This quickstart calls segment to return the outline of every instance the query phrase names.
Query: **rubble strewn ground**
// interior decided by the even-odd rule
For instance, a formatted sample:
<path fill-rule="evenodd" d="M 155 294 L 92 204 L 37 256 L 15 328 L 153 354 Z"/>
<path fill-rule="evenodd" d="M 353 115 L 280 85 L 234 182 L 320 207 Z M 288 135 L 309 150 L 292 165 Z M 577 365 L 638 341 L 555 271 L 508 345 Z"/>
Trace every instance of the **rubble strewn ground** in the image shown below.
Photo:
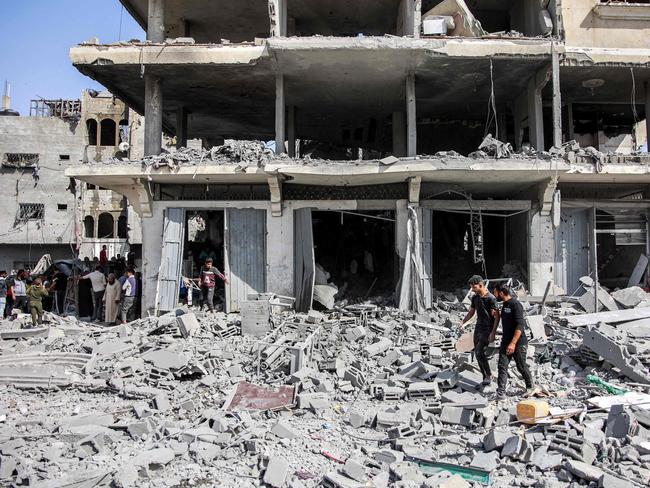
<path fill-rule="evenodd" d="M 601 288 L 600 296 L 614 297 L 616 310 L 586 316 L 576 299 L 555 299 L 553 308 L 525 301 L 529 323 L 529 360 L 543 401 L 550 407 L 550 416 L 521 422 L 516 415 L 525 386 L 512 367 L 507 400 L 494 401 L 494 387 L 480 388 L 481 376 L 458 327 L 467 307 L 451 295 L 440 295 L 433 311 L 418 315 L 370 305 L 354 305 L 328 313 L 283 313 L 272 316 L 274 330 L 266 339 L 241 335 L 241 316 L 180 309 L 157 318 L 147 318 L 115 327 L 102 327 L 47 314 L 47 327 L 27 329 L 27 317 L 2 322 L 0 348 L 0 484 L 6 486 L 70 487 L 117 486 L 333 486 L 340 487 L 381 486 L 466 487 L 490 482 L 495 486 L 563 487 L 567 486 L 638 487 L 650 485 L 650 333 L 648 295 L 636 287 L 610 295 Z M 570 323 L 578 317 L 590 325 Z"/>

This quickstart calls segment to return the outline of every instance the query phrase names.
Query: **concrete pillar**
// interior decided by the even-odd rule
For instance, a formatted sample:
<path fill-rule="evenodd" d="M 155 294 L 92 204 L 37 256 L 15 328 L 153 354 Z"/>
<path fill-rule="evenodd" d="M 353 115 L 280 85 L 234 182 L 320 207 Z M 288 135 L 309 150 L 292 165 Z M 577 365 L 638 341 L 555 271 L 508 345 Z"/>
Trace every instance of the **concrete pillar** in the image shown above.
<path fill-rule="evenodd" d="M 646 146 L 649 154 L 650 152 L 650 86 L 647 80 L 644 84 L 645 94 L 645 103 L 646 125 Z"/>
<path fill-rule="evenodd" d="M 269 6 L 270 8 L 271 36 L 280 36 L 282 37 L 287 36 L 287 0 L 270 0 Z"/>
<path fill-rule="evenodd" d="M 162 133 L 163 111 L 162 80 L 158 77 L 149 74 L 145 74 L 145 128 L 144 155 L 157 155 L 161 153 L 162 149 Z"/>
<path fill-rule="evenodd" d="M 156 308 L 157 278 L 160 270 L 160 266 L 162 258 L 162 246 L 161 246 L 164 223 L 163 213 L 161 209 L 156 209 L 151 217 L 144 217 L 141 219 L 142 231 L 142 303 L 141 309 L 142 316 L 147 316 L 148 313 L 154 313 Z"/>
<path fill-rule="evenodd" d="M 405 112 L 393 112 L 392 117 L 392 139 L 393 155 L 397 157 L 402 157 L 406 156 L 407 149 L 406 132 L 406 116 Z"/>
<path fill-rule="evenodd" d="M 268 292 L 286 296 L 293 296 L 294 292 L 294 209 L 291 202 L 285 202 L 286 208 L 281 216 L 273 216 L 271 209 L 267 210 L 267 249 L 268 271 L 266 275 Z"/>
<path fill-rule="evenodd" d="M 180 107 L 177 109 L 176 120 L 176 148 L 182 148 L 187 146 L 187 138 L 188 116 L 188 110 L 184 107 Z"/>
<path fill-rule="evenodd" d="M 562 144 L 562 106 L 561 97 L 560 74 L 559 55 L 557 51 L 557 47 L 554 42 L 552 45 L 552 78 L 553 100 L 552 110 L 553 112 L 553 145 L 559 148 Z"/>
<path fill-rule="evenodd" d="M 415 80 L 415 75 L 411 73 L 407 75 L 406 83 L 407 129 L 407 157 L 415 157 L 417 154 L 417 130 L 416 107 Z"/>
<path fill-rule="evenodd" d="M 284 76 L 281 74 L 276 74 L 276 96 L 275 119 L 275 128 L 276 154 L 281 154 L 286 153 L 285 142 L 286 123 L 285 102 L 285 91 Z"/>
<path fill-rule="evenodd" d="M 147 40 L 156 43 L 163 43 L 166 37 L 165 30 L 165 0 L 148 0 L 148 13 L 147 36 Z"/>
<path fill-rule="evenodd" d="M 554 279 L 555 253 L 555 232 L 553 226 L 553 218 L 552 213 L 548 215 L 543 216 L 538 205 L 531 210 L 529 221 L 529 226 L 530 230 L 529 241 L 529 252 L 530 260 L 529 265 L 530 293 L 535 296 L 539 296 L 543 295 L 548 281 Z"/>
<path fill-rule="evenodd" d="M 289 105 L 287 108 L 287 138 L 288 154 L 291 158 L 296 156 L 296 133 L 295 129 L 296 109 L 295 105 Z"/>
<path fill-rule="evenodd" d="M 544 137 L 543 114 L 541 91 L 538 87 L 536 81 L 537 76 L 534 76 L 529 80 L 527 97 L 528 109 L 529 136 L 531 145 L 539 151 L 544 151 Z"/>
<path fill-rule="evenodd" d="M 570 102 L 568 103 L 567 104 L 567 119 L 568 125 L 567 129 L 568 139 L 570 141 L 575 139 L 574 127 L 573 104 L 574 103 Z"/>

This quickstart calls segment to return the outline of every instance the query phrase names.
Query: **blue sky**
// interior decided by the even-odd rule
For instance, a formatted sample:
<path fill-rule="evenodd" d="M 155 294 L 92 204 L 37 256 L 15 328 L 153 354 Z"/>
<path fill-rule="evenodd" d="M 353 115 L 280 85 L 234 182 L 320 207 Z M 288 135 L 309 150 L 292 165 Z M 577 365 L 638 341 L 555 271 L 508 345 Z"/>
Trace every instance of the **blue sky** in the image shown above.
<path fill-rule="evenodd" d="M 4 80 L 11 82 L 12 108 L 24 115 L 29 115 L 29 101 L 34 98 L 64 98 L 77 99 L 84 88 L 102 88 L 99 84 L 83 75 L 72 66 L 69 57 L 69 48 L 92 37 L 98 37 L 101 43 L 108 43 L 135 38 L 145 39 L 144 32 L 125 10 L 122 17 L 121 38 L 120 33 L 121 3 L 117 0 L 0 0 L 2 4 L 2 26 L 0 30 L 0 93 L 4 88 Z"/>

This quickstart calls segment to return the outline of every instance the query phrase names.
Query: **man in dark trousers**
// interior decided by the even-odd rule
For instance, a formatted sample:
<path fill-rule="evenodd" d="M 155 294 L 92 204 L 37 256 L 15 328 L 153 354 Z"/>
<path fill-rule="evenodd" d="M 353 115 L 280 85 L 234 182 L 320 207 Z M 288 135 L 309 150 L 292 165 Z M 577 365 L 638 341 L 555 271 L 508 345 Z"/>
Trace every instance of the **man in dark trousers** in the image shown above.
<path fill-rule="evenodd" d="M 523 378 L 527 389 L 526 396 L 532 396 L 536 391 L 526 360 L 527 354 L 527 338 L 525 332 L 525 323 L 523 306 L 513 294 L 507 285 L 498 283 L 495 287 L 495 295 L 503 304 L 501 314 L 501 318 L 503 334 L 499 353 L 497 399 L 502 400 L 506 398 L 506 389 L 510 360 L 514 358 L 517 369 Z"/>
<path fill-rule="evenodd" d="M 201 268 L 201 272 L 199 282 L 202 292 L 202 298 L 201 307 L 207 304 L 208 309 L 210 312 L 214 311 L 214 297 L 217 277 L 227 283 L 229 283 L 227 279 L 217 268 L 213 266 L 213 260 L 209 256 L 205 261 L 205 265 Z"/>
<path fill-rule="evenodd" d="M 474 332 L 474 351 L 483 379 L 482 386 L 486 386 L 490 385 L 492 379 L 490 367 L 486 351 L 489 344 L 495 341 L 497 327 L 499 322 L 500 316 L 497 306 L 497 300 L 488 290 L 482 277 L 478 275 L 475 275 L 470 278 L 469 283 L 474 294 L 471 299 L 471 307 L 468 313 L 460 324 L 461 330 L 469 320 L 476 314 L 477 320 Z"/>

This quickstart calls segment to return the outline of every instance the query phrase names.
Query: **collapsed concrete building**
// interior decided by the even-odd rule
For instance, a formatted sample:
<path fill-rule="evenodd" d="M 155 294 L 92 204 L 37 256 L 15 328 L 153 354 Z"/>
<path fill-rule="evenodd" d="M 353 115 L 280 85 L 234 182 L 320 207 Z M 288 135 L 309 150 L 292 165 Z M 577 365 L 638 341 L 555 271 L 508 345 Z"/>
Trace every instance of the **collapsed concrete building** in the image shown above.
<path fill-rule="evenodd" d="M 534 295 L 542 295 L 549 280 L 570 292 L 580 287 L 579 278 L 591 274 L 608 287 L 640 283 L 647 268 L 649 156 L 639 150 L 648 140 L 645 117 L 650 109 L 647 33 L 650 29 L 650 4 L 585 0 L 470 1 L 386 0 L 372 2 L 260 0 L 243 3 L 217 1 L 121 0 L 147 32 L 147 40 L 107 45 L 86 43 L 70 49 L 73 65 L 111 90 L 146 119 L 143 161 L 122 160 L 67 169 L 66 175 L 126 195 L 143 221 L 143 311 L 171 311 L 178 301 L 179 282 L 192 248 L 188 227 L 198 219 L 208 223 L 230 282 L 226 287 L 226 309 L 234 312 L 250 293 L 269 292 L 296 297 L 298 310 L 309 309 L 319 271 L 329 271 L 328 279 L 358 298 L 395 292 L 403 308 L 427 308 L 436 290 L 462 286 L 470 274 L 481 273 L 493 278 L 516 274 Z M 179 149 L 191 138 L 200 138 L 208 148 L 232 139 L 275 141 L 275 155 L 255 144 L 247 149 L 230 143 L 217 150 L 234 156 L 227 162 L 213 152 L 179 152 L 159 157 L 163 131 L 175 135 Z"/>
<path fill-rule="evenodd" d="M 0 224 L 0 270 L 32 269 L 44 253 L 55 259 L 90 258 L 97 257 L 103 245 L 107 246 L 110 256 L 127 255 L 130 249 L 138 254 L 141 242 L 139 218 L 129 205 L 124 196 L 97 185 L 85 184 L 77 185 L 64 174 L 66 169 L 86 161 L 103 161 L 120 154 L 127 154 L 132 151 L 135 157 L 142 152 L 142 133 L 140 117 L 110 93 L 85 90 L 80 99 L 32 100 L 29 116 L 21 116 L 10 108 L 10 95 L 6 95 L 0 118 L 0 148 L 2 184 L 0 192 L 6 217 Z"/>

